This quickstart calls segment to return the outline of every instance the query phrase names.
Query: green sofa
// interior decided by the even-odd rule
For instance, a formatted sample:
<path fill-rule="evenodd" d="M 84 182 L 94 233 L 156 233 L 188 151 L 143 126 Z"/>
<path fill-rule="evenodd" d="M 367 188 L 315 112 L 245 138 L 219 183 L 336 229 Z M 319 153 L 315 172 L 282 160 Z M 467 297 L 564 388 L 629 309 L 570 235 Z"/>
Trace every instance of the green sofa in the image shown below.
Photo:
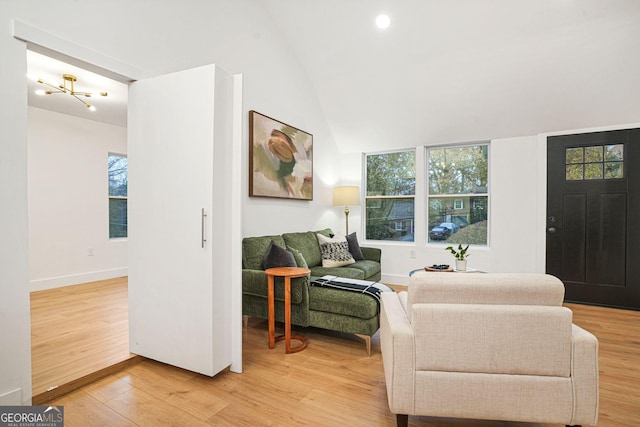
<path fill-rule="evenodd" d="M 245 327 L 249 317 L 268 318 L 267 278 L 262 266 L 262 261 L 272 240 L 281 247 L 297 249 L 303 256 L 311 272 L 309 277 L 295 278 L 291 280 L 291 324 L 305 327 L 315 327 L 358 335 L 365 340 L 368 352 L 370 355 L 370 338 L 379 328 L 378 305 L 374 298 L 364 294 L 328 288 L 309 286 L 309 281 L 325 275 L 331 275 L 362 280 L 379 281 L 381 277 L 381 250 L 376 248 L 361 247 L 362 253 L 365 259 L 343 267 L 331 268 L 322 268 L 322 256 L 316 234 L 329 236 L 333 233 L 330 229 L 315 231 L 288 233 L 280 235 L 243 238 L 243 256 L 242 286 L 243 292 L 243 311 Z M 284 301 L 283 278 L 275 278 L 275 310 L 276 320 L 282 322 L 284 318 Z"/>

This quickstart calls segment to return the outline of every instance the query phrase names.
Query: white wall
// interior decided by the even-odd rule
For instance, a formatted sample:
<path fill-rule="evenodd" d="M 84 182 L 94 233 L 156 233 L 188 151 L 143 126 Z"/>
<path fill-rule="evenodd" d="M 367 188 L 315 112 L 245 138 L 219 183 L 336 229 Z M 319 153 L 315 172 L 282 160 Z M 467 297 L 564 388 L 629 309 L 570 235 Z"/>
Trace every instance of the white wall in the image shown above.
<path fill-rule="evenodd" d="M 32 107 L 28 108 L 28 183 L 29 205 L 29 274 L 31 291 L 123 276 L 127 274 L 127 239 L 109 240 L 108 185 L 107 157 L 109 153 L 127 154 L 126 128 L 106 124 Z"/>
<path fill-rule="evenodd" d="M 0 275 L 0 318 L 4 338 L 12 346 L 2 346 L 0 362 L 0 396 L 18 389 L 19 400 L 27 404 L 31 397 L 27 247 L 27 204 L 26 85 L 15 84 L 24 81 L 26 73 L 26 46 L 12 37 L 12 19 L 21 21 L 59 38 L 88 48 L 104 56 L 142 71 L 144 76 L 152 76 L 211 63 L 215 63 L 231 73 L 243 73 L 243 130 L 248 128 L 248 111 L 252 109 L 314 134 L 314 200 L 310 202 L 247 198 L 247 164 L 244 159 L 242 175 L 242 220 L 244 236 L 337 225 L 340 218 L 330 206 L 330 187 L 339 179 L 339 153 L 307 76 L 280 37 L 277 25 L 265 11 L 261 3 L 251 0 L 191 2 L 187 4 L 164 1 L 153 2 L 116 0 L 108 3 L 39 0 L 29 2 L 0 2 L 0 49 L 3 65 L 0 69 L 0 85 L 3 95 L 0 99 L 3 156 L 0 156 L 0 195 L 3 200 L 0 247 L 3 263 Z M 248 138 L 246 132 L 242 139 L 243 160 L 248 154 Z M 64 10 L 65 19 L 50 19 L 61 14 Z"/>
<path fill-rule="evenodd" d="M 0 329 L 3 343 L 0 347 L 0 405 L 31 404 L 31 377 L 30 326 L 28 282 L 27 212 L 27 146 L 26 142 L 27 110 L 26 84 L 22 85 L 16 83 L 24 80 L 27 71 L 24 46 L 11 38 L 6 9 L 7 2 L 1 2 L 0 7 L 1 24 L 0 29 L 0 52 L 3 57 L 3 64 L 0 68 L 0 91 L 3 95 L 0 99 L 0 145 L 2 148 L 0 158 L 0 247 Z"/>
<path fill-rule="evenodd" d="M 544 247 L 540 240 L 539 220 L 540 204 L 546 202 L 546 198 L 538 196 L 546 191 L 545 185 L 546 157 L 539 154 L 547 142 L 535 136 L 494 140 L 490 142 L 490 217 L 489 244 L 485 246 L 471 246 L 468 267 L 493 272 L 544 272 L 544 265 L 540 268 L 538 261 Z M 440 243 L 426 243 L 426 195 L 424 184 L 425 146 L 416 149 L 416 226 L 415 242 L 388 242 L 364 241 L 364 229 L 362 209 L 358 209 L 354 215 L 350 214 L 350 226 L 358 232 L 362 245 L 382 248 L 382 259 L 383 281 L 398 284 L 407 284 L 409 271 L 433 264 L 455 264 L 452 255 L 443 249 L 448 245 Z M 360 181 L 355 184 L 362 186 L 362 153 L 353 153 L 342 156 L 344 160 L 342 167 L 353 183 L 355 170 L 360 172 Z"/>

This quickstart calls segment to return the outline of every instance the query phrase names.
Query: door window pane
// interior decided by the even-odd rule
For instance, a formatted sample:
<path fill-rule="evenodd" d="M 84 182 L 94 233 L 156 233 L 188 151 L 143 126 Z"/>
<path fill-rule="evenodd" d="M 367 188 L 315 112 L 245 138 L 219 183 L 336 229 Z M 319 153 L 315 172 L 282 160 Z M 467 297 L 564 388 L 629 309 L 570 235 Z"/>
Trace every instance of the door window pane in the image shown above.
<path fill-rule="evenodd" d="M 583 147 L 567 148 L 565 151 L 565 157 L 566 167 L 565 179 L 569 181 L 594 180 L 609 179 L 619 179 L 623 178 L 624 144 L 614 144 L 610 145 L 603 145 Z"/>
<path fill-rule="evenodd" d="M 566 149 L 566 164 L 569 164 L 584 163 L 584 151 L 582 147 L 578 147 L 580 148 L 570 148 Z"/>
<path fill-rule="evenodd" d="M 603 160 L 603 146 L 593 146 L 591 147 L 585 147 L 584 150 L 585 163 L 602 162 Z"/>
<path fill-rule="evenodd" d="M 574 165 L 567 165 L 566 168 L 566 180 L 582 180 L 584 179 L 583 170 L 583 164 L 578 164 Z"/>
<path fill-rule="evenodd" d="M 590 164 L 585 164 L 585 179 L 589 180 L 592 179 L 602 179 L 603 177 L 603 169 L 602 171 L 603 164 L 601 163 L 592 163 Z"/>

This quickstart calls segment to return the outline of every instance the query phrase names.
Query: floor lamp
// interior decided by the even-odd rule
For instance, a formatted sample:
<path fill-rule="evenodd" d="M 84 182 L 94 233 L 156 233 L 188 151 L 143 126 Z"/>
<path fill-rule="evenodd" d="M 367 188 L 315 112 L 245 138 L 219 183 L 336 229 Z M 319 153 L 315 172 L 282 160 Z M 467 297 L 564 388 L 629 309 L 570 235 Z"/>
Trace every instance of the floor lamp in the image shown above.
<path fill-rule="evenodd" d="M 344 206 L 345 210 L 346 231 L 345 235 L 349 234 L 348 228 L 348 224 L 349 206 L 356 206 L 360 205 L 359 187 L 355 186 L 340 186 L 334 188 L 333 193 L 333 206 Z"/>

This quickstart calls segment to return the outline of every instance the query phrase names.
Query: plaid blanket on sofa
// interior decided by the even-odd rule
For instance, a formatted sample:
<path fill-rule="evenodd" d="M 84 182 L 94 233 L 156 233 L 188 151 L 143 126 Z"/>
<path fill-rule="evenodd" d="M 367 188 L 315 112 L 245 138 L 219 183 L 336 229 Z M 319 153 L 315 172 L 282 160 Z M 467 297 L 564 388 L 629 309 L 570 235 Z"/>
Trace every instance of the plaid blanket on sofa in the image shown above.
<path fill-rule="evenodd" d="M 363 280 L 338 277 L 337 276 L 325 275 L 310 282 L 310 286 L 328 287 L 342 290 L 367 294 L 375 299 L 378 305 L 378 312 L 380 307 L 380 296 L 381 292 L 393 291 L 393 289 L 381 283 Z"/>

